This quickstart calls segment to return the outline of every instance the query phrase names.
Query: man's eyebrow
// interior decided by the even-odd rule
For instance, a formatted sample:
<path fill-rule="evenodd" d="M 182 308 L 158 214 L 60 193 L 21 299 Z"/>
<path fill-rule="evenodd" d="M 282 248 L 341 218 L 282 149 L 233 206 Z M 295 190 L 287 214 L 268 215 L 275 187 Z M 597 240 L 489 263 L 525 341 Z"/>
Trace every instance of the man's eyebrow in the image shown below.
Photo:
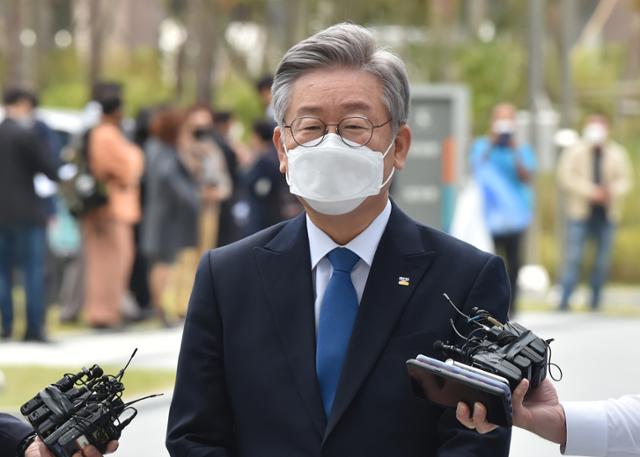
<path fill-rule="evenodd" d="M 306 114 L 308 113 L 313 114 L 317 114 L 322 112 L 322 107 L 318 105 L 302 105 L 297 108 L 296 112 L 300 114 Z"/>
<path fill-rule="evenodd" d="M 363 101 L 353 101 L 349 102 L 350 101 L 343 103 L 342 102 L 341 107 L 345 108 L 349 111 L 370 111 L 372 110 L 372 106 L 368 103 Z"/>
<path fill-rule="evenodd" d="M 348 101 L 344 103 L 340 103 L 340 108 L 350 112 L 360 112 L 364 111 L 369 112 L 372 110 L 372 105 L 368 103 L 363 101 Z M 322 114 L 323 108 L 319 105 L 308 104 L 299 106 L 296 111 L 299 114 Z"/>

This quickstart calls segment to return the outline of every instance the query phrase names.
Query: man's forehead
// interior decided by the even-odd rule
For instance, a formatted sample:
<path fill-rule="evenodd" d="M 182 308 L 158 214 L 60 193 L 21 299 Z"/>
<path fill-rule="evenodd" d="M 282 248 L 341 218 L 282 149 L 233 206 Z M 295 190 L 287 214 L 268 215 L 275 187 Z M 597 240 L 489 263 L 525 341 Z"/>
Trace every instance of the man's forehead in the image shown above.
<path fill-rule="evenodd" d="M 382 104 L 382 83 L 373 75 L 359 70 L 337 69 L 328 69 L 313 71 L 302 76 L 295 82 L 293 86 L 291 103 L 289 107 L 298 113 L 319 114 L 325 111 L 336 109 L 347 112 L 357 112 L 365 114 L 373 112 L 380 108 L 385 108 Z"/>

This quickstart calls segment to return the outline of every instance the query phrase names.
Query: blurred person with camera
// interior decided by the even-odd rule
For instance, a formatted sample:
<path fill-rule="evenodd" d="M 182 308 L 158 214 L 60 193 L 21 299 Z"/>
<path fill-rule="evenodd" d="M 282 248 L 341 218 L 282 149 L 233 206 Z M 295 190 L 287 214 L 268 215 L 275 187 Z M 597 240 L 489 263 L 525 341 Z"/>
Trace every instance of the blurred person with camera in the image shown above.
<path fill-rule="evenodd" d="M 586 118 L 581 141 L 563 151 L 559 161 L 557 175 L 560 186 L 565 190 L 567 218 L 564 266 L 561 282 L 562 292 L 559 309 L 565 311 L 569 309 L 570 298 L 579 278 L 583 254 L 588 241 L 594 241 L 596 251 L 590 281 L 591 288 L 590 309 L 594 311 L 598 310 L 601 302 L 602 290 L 607 278 L 616 227 L 621 218 L 623 199 L 632 187 L 632 164 L 625 148 L 610 138 L 610 128 L 606 117 L 600 114 L 592 114 Z"/>
<path fill-rule="evenodd" d="M 515 389 L 512 397 L 513 425 L 524 429 L 545 439 L 561 445 L 561 452 L 565 455 L 573 455 L 603 457 L 624 457 L 640 455 L 640 395 L 630 395 L 604 401 L 578 402 L 560 402 L 555 386 L 547 379 L 537 388 L 529 392 L 529 382 L 525 378 Z M 495 430 L 497 426 L 488 422 L 486 418 L 487 411 L 485 405 L 477 403 L 470 408 L 466 403 L 460 402 L 455 413 L 458 420 L 470 429 L 474 429 L 483 434 Z"/>
<path fill-rule="evenodd" d="M 33 429 L 27 424 L 8 414 L 0 413 L 0 455 L 8 457 L 54 457 L 42 441 L 33 434 Z M 103 454 L 98 451 L 94 446 L 86 446 L 79 452 L 75 453 L 72 457 L 102 457 Z M 118 447 L 118 441 L 112 441 L 107 446 L 107 454 L 115 452 Z"/>
<path fill-rule="evenodd" d="M 121 311 L 128 286 L 134 255 L 133 225 L 141 218 L 139 195 L 139 186 L 144 166 L 143 155 L 140 149 L 126 139 L 120 128 L 122 117 L 122 100 L 120 95 L 114 93 L 102 97 L 99 101 L 103 113 L 99 124 L 92 129 L 88 138 L 88 162 L 93 175 L 106 186 L 107 200 L 105 204 L 90 211 L 82 219 L 82 231 L 86 263 L 85 318 L 89 325 L 95 328 L 116 328 L 121 325 L 122 315 Z"/>
<path fill-rule="evenodd" d="M 24 287 L 26 294 L 26 305 L 27 325 L 24 341 L 46 342 L 45 328 L 45 272 L 47 207 L 44 200 L 37 196 L 34 186 L 34 178 L 39 172 L 52 180 L 57 180 L 57 164 L 52 154 L 41 140 L 35 128 L 33 113 L 33 94 L 20 88 L 9 88 L 4 93 L 5 118 L 0 125 L 0 310 L 2 316 L 2 339 L 10 339 L 13 332 L 13 270 L 17 267 L 24 271 Z"/>
<path fill-rule="evenodd" d="M 534 193 L 532 184 L 536 166 L 536 159 L 533 149 L 527 144 L 518 142 L 516 138 L 516 107 L 508 103 L 500 103 L 493 108 L 489 135 L 478 138 L 471 144 L 470 161 L 474 176 L 482 193 L 483 209 L 487 228 L 493 239 L 496 252 L 505 258 L 511 286 L 511 296 L 510 315 L 516 314 L 518 273 L 522 265 L 522 248 L 526 232 L 533 219 Z"/>

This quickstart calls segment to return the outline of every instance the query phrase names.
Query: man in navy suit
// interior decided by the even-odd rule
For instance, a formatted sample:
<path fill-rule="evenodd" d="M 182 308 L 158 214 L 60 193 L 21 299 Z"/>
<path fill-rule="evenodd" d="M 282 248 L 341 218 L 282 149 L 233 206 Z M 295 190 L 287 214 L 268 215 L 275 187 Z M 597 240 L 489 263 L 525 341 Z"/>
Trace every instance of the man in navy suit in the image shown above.
<path fill-rule="evenodd" d="M 255 456 L 279 457 L 508 456 L 510 429 L 499 429 L 485 435 L 476 434 L 457 423 L 453 409 L 446 410 L 414 396 L 404 362 L 420 353 L 431 354 L 434 341 L 454 338 L 450 320 L 459 316 L 441 295 L 446 292 L 464 311 L 478 305 L 504 321 L 509 303 L 509 283 L 501 260 L 410 219 L 389 198 L 388 188 L 394 172 L 403 168 L 412 138 L 408 124 L 409 85 L 403 62 L 388 51 L 377 49 L 370 31 L 356 25 L 339 23 L 291 47 L 278 66 L 272 89 L 277 125 L 273 139 L 291 192 L 300 198 L 306 213 L 225 247 L 208 252 L 200 261 L 186 319 L 168 427 L 167 446 L 172 457 Z"/>

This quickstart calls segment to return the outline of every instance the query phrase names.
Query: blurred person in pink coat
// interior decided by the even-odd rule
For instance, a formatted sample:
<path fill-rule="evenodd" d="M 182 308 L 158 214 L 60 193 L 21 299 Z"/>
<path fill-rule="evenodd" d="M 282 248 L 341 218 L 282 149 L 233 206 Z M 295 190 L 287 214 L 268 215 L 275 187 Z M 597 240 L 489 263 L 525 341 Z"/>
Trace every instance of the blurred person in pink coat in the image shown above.
<path fill-rule="evenodd" d="M 121 323 L 121 309 L 127 288 L 134 255 L 133 226 L 141 217 L 139 198 L 139 184 L 144 166 L 143 154 L 140 149 L 125 138 L 119 127 L 122 116 L 122 99 L 118 96 L 109 96 L 100 101 L 103 113 L 100 123 L 90 132 L 88 152 L 90 167 L 95 177 L 106 184 L 108 199 L 107 203 L 86 215 L 82 226 L 86 258 L 85 319 L 92 327 L 99 328 L 118 327 Z"/>

